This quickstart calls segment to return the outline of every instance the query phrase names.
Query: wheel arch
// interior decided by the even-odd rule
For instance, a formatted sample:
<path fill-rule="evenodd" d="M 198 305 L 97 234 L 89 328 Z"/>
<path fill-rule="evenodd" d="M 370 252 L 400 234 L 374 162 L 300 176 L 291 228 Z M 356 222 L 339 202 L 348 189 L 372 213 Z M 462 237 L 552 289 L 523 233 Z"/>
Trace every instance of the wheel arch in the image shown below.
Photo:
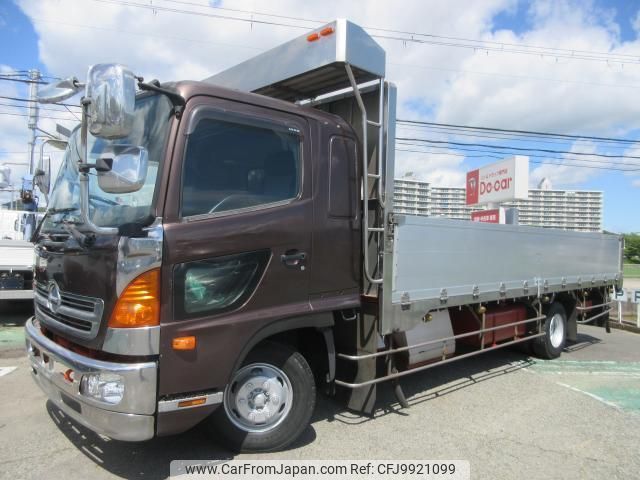
<path fill-rule="evenodd" d="M 290 345 L 302 354 L 310 365 L 315 375 L 319 370 L 328 372 L 327 380 L 332 380 L 335 373 L 335 348 L 333 335 L 334 317 L 333 312 L 323 312 L 277 320 L 267 325 L 254 334 L 245 344 L 237 358 L 232 371 L 237 371 L 243 363 L 251 351 L 261 344 L 270 342 L 283 343 Z"/>

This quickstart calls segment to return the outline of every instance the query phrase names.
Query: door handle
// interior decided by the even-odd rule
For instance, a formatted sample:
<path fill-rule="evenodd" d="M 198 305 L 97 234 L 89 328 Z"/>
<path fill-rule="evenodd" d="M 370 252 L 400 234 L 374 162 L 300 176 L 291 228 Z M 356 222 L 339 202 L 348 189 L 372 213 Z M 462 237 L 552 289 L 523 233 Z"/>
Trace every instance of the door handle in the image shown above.
<path fill-rule="evenodd" d="M 286 267 L 293 268 L 297 268 L 304 269 L 304 264 L 306 260 L 307 256 L 306 252 L 302 252 L 294 249 L 286 251 L 281 257 L 281 261 Z"/>

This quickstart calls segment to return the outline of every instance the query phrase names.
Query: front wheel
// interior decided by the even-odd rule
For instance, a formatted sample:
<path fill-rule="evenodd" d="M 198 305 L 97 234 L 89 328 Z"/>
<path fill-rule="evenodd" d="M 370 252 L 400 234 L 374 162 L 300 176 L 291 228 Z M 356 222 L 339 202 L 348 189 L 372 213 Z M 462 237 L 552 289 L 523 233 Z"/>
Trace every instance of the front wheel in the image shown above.
<path fill-rule="evenodd" d="M 252 351 L 243 364 L 233 375 L 225 390 L 223 406 L 214 412 L 210 420 L 210 430 L 214 436 L 222 435 L 225 445 L 237 451 L 251 452 L 281 450 L 298 438 L 308 425 L 315 406 L 316 394 L 313 374 L 305 358 L 287 345 L 272 343 L 265 343 Z"/>
<path fill-rule="evenodd" d="M 545 359 L 554 359 L 560 356 L 565 345 L 566 341 L 567 325 L 566 314 L 563 306 L 559 303 L 553 303 L 549 308 L 543 326 L 544 335 L 533 340 L 533 350 L 536 356 Z"/>

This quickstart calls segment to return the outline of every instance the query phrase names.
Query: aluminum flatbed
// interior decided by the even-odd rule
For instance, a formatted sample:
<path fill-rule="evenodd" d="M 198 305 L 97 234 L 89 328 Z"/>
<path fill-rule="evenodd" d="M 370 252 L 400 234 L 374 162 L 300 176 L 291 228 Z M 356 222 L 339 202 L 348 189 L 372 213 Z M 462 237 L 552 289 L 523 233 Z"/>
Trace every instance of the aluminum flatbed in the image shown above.
<path fill-rule="evenodd" d="M 618 284 L 622 282 L 622 238 L 618 235 L 566 231 L 523 226 L 492 224 L 432 217 L 393 215 L 393 272 L 391 283 L 393 314 L 389 328 L 402 330 L 414 324 L 426 311 L 449 307 L 555 293 L 564 291 Z M 385 282 L 383 288 L 389 288 Z"/>

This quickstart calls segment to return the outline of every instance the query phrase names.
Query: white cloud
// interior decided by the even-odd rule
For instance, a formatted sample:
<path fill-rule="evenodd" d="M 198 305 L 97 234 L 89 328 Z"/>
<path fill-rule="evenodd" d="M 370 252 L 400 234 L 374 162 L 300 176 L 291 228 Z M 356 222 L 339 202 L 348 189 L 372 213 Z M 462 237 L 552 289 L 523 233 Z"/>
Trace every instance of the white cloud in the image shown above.
<path fill-rule="evenodd" d="M 435 185 L 440 185 L 461 187 L 464 186 L 466 175 L 462 167 L 463 157 L 457 156 L 452 150 L 443 150 L 443 153 L 425 153 L 407 152 L 399 151 L 396 156 L 397 162 L 396 176 L 400 177 L 408 175 L 418 180 L 426 181 Z"/>
<path fill-rule="evenodd" d="M 444 122 L 523 129 L 620 135 L 640 127 L 636 96 L 640 65 L 592 62 L 545 56 L 521 55 L 409 43 L 377 38 L 387 52 L 388 78 L 399 85 L 398 117 L 403 118 L 429 119 Z M 148 79 L 173 80 L 186 78 L 201 79 L 304 32 L 300 30 L 128 7 L 92 1 L 59 0 L 55 2 L 18 0 L 19 5 L 32 21 L 39 38 L 40 59 L 56 76 L 76 75 L 83 78 L 89 64 L 112 61 L 123 63 Z M 307 18 L 332 19 L 338 17 L 347 17 L 364 26 L 440 34 L 452 37 L 475 38 L 518 45 L 522 44 L 638 55 L 640 41 L 621 43 L 612 12 L 596 8 L 593 2 L 536 0 L 531 3 L 528 14 L 529 30 L 519 34 L 506 30 L 493 31 L 494 16 L 501 11 L 515 11 L 518 0 L 499 0 L 444 2 L 405 1 L 401 4 L 381 0 L 364 3 L 333 0 L 300 3 L 294 0 L 283 0 L 263 6 L 249 0 L 233 1 L 233 9 L 260 9 Z M 412 170 L 417 177 L 443 185 L 463 185 L 466 167 L 463 157 L 431 153 L 397 152 L 398 175 Z M 556 184 L 577 185 L 598 175 L 601 171 L 542 164 L 531 171 L 532 180 L 550 176 Z M 158 0 L 151 5 L 192 10 L 196 7 Z M 20 126 L 10 131 L 24 150 L 26 138 Z M 202 12 L 235 16 L 242 14 L 202 8 Z M 311 24 L 282 19 L 282 23 Z M 381 35 L 394 36 L 388 32 L 377 31 Z M 570 148 L 588 148 L 582 144 Z"/>
<path fill-rule="evenodd" d="M 558 187 L 578 185 L 598 175 L 600 172 L 599 168 L 582 168 L 569 165 L 573 164 L 586 165 L 592 164 L 597 167 L 606 168 L 612 164 L 601 157 L 588 155 L 571 155 L 563 154 L 564 160 L 555 159 L 541 160 L 549 163 L 539 165 L 530 171 L 530 188 L 536 188 L 542 178 L 549 178 L 554 186 Z M 597 153 L 597 145 L 591 141 L 575 141 L 568 151 L 573 153 L 588 154 L 593 154 Z"/>
<path fill-rule="evenodd" d="M 636 106 L 628 100 L 639 85 L 640 65 L 596 62 L 547 56 L 517 55 L 490 52 L 469 56 L 462 66 L 463 72 L 456 76 L 448 90 L 443 95 L 437 115 L 438 121 L 495 126 L 509 128 L 583 133 L 596 132 L 620 133 L 619 128 L 627 131 L 640 127 L 640 120 Z M 558 48 L 627 54 L 640 48 L 640 42 L 620 44 L 616 30 L 606 16 L 588 4 L 568 1 L 535 1 L 531 8 L 533 28 L 519 36 L 510 31 L 501 31 L 486 35 L 484 39 L 511 44 L 522 44 Z M 470 72 L 487 72 L 508 74 L 504 76 L 482 75 Z M 517 80 L 508 76 L 517 74 Z"/>
<path fill-rule="evenodd" d="M 633 28 L 637 33 L 640 32 L 640 11 L 636 13 L 635 17 L 633 17 L 630 21 Z"/>

